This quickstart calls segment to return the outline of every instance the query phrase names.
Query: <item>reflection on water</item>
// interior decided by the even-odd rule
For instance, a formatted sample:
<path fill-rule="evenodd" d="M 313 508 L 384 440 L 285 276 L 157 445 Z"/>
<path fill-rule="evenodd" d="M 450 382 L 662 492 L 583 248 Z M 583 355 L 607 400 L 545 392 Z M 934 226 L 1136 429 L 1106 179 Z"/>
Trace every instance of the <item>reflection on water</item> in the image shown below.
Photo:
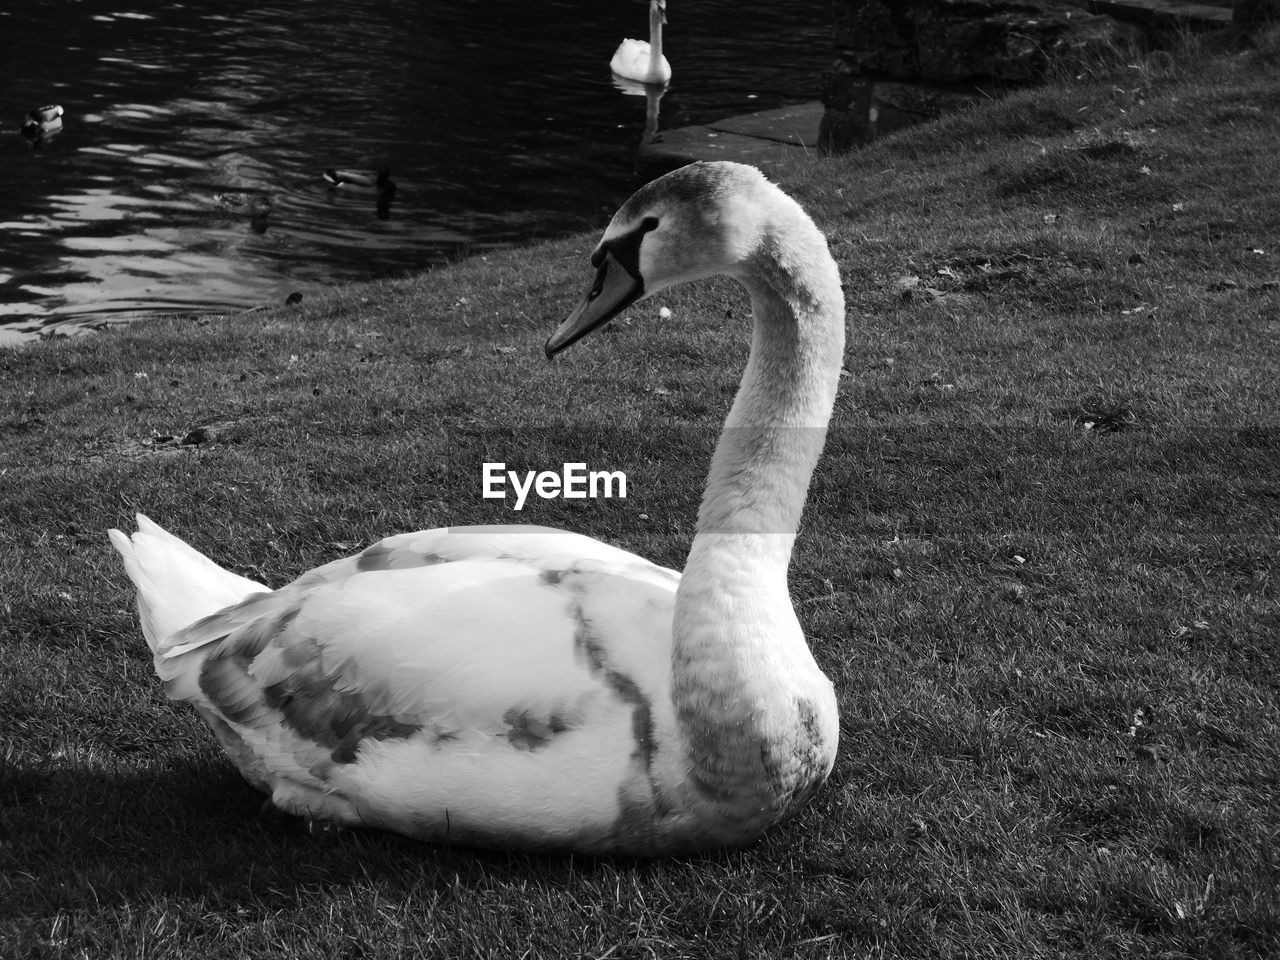
<path fill-rule="evenodd" d="M 469 252 L 599 225 L 645 174 L 636 169 L 635 148 L 658 124 L 658 97 L 627 97 L 612 84 L 607 62 L 619 40 L 645 30 L 647 5 L 633 0 L 350 0 L 338 5 L 279 0 L 88 0 L 75 4 L 27 1 L 0 12 L 0 343 L 41 329 L 123 319 L 147 313 L 251 306 L 339 282 L 419 271 Z M 669 5 L 666 44 L 676 77 L 660 105 L 665 129 L 815 96 L 831 42 L 827 0 L 689 0 L 688 6 Z M 376 173 L 384 165 L 393 171 L 394 197 L 372 190 L 331 189 L 321 175 L 329 167 Z M 28 110 L 50 102 L 66 107 L 63 131 L 33 144 L 17 130 Z"/>

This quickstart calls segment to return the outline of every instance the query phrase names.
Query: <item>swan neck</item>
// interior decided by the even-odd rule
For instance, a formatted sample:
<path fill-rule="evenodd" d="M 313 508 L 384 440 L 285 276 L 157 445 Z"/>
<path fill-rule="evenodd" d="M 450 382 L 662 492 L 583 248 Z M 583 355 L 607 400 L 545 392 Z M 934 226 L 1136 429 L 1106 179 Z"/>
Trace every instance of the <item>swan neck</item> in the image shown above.
<path fill-rule="evenodd" d="M 751 294 L 753 322 L 751 349 L 744 375 L 715 451 L 699 515 L 695 549 L 701 540 L 751 538 L 760 557 L 768 557 L 785 586 L 785 571 L 813 472 L 824 444 L 842 364 L 845 332 L 843 297 L 836 268 L 827 251 L 825 238 L 796 206 L 797 217 L 775 236 L 767 237 L 754 256 L 741 265 L 737 278 Z"/>
<path fill-rule="evenodd" d="M 650 70 L 656 70 L 663 56 L 662 37 L 662 29 L 664 18 L 663 13 L 657 2 L 651 2 L 649 15 L 650 21 Z"/>
<path fill-rule="evenodd" d="M 676 597 L 673 627 L 672 696 L 688 753 L 690 777 L 710 805 L 743 837 L 784 815 L 824 778 L 834 760 L 838 729 L 834 692 L 809 650 L 788 593 L 787 572 L 798 523 L 831 416 L 843 358 L 844 308 L 838 273 L 821 233 L 795 204 L 794 215 L 735 272 L 752 299 L 753 335 L 747 367 L 715 451 L 699 515 L 697 531 Z"/>

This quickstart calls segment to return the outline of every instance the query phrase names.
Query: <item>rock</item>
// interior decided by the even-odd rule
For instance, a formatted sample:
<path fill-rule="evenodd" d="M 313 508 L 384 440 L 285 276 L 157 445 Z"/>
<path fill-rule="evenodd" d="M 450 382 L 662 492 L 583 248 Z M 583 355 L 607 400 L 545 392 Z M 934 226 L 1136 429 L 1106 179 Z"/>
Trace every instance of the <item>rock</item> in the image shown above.
<path fill-rule="evenodd" d="M 947 83 L 1034 82 L 1042 79 L 1050 61 L 1107 47 L 1123 34 L 1111 18 L 1087 13 L 1085 0 L 1075 3 L 1064 0 L 846 0 L 837 3 L 836 45 L 854 74 L 869 78 L 913 79 Z"/>
<path fill-rule="evenodd" d="M 836 0 L 835 39 L 839 59 L 824 78 L 822 100 L 826 108 L 819 141 L 824 150 L 837 152 L 909 123 L 940 116 L 960 105 L 1043 80 L 1053 62 L 1097 55 L 1131 41 L 1132 28 L 1087 11 L 1087 0 Z"/>
<path fill-rule="evenodd" d="M 1256 35 L 1271 25 L 1280 21 L 1280 0 L 1237 0 L 1234 6 L 1232 26 L 1235 30 L 1248 36 Z"/>

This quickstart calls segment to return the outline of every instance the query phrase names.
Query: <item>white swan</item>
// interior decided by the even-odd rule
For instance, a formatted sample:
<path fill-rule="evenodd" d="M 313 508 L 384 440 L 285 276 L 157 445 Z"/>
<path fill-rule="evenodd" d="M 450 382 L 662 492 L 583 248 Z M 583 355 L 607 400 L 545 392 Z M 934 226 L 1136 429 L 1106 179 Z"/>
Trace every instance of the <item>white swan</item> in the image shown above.
<path fill-rule="evenodd" d="M 663 53 L 662 42 L 662 28 L 665 21 L 666 0 L 650 0 L 650 42 L 631 39 L 624 39 L 615 52 L 610 63 L 611 72 L 622 78 L 648 84 L 668 84 L 673 72 Z"/>
<path fill-rule="evenodd" d="M 746 371 L 717 446 L 684 576 L 586 536 L 536 527 L 451 528 L 392 536 L 354 556 L 321 566 L 274 592 L 222 569 L 142 516 L 131 539 L 115 529 L 109 534 L 137 588 L 141 624 L 168 696 L 194 704 L 244 775 L 286 812 L 348 824 L 377 826 L 428 840 L 478 845 L 650 855 L 745 844 L 798 808 L 824 781 L 834 762 L 838 733 L 836 697 L 807 647 L 788 595 L 787 572 L 795 532 L 834 402 L 844 343 L 843 300 L 838 273 L 822 235 L 799 205 L 750 166 L 699 162 L 642 187 L 617 213 L 590 259 L 597 273 L 586 297 L 545 344 L 550 357 L 630 306 L 669 285 L 716 274 L 735 276 L 752 295 L 755 331 Z"/>

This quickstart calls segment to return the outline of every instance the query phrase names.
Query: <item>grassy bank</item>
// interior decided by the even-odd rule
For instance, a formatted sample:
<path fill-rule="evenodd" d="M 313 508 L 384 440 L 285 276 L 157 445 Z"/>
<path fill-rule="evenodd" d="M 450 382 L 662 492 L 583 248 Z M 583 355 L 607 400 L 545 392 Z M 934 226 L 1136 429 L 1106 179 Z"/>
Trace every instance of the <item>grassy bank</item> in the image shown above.
<path fill-rule="evenodd" d="M 539 346 L 587 283 L 590 236 L 470 261 L 416 280 L 359 287 L 292 309 L 210 320 L 151 324 L 0 353 L 0 955 L 19 958 L 144 957 L 1270 957 L 1280 946 L 1280 587 L 1280 195 L 1273 172 L 1280 135 L 1280 53 L 1269 51 L 1143 63 L 988 105 L 840 159 L 814 161 L 782 178 L 826 230 L 846 281 L 851 335 L 841 395 L 792 566 L 792 592 L 803 624 L 842 701 L 842 749 L 831 781 L 799 817 L 747 851 L 653 864 L 440 850 L 371 831 L 312 836 L 296 822 L 266 817 L 194 712 L 166 702 L 137 629 L 130 590 L 102 532 L 141 510 L 225 565 L 274 585 L 390 533 L 453 523 L 532 521 L 575 529 L 680 566 L 711 448 L 745 357 L 744 295 L 718 281 L 650 301 L 550 366 Z M 520 471 L 573 460 L 628 472 L 627 500 L 531 502 L 522 513 L 480 496 L 480 463 L 499 460 Z"/>

